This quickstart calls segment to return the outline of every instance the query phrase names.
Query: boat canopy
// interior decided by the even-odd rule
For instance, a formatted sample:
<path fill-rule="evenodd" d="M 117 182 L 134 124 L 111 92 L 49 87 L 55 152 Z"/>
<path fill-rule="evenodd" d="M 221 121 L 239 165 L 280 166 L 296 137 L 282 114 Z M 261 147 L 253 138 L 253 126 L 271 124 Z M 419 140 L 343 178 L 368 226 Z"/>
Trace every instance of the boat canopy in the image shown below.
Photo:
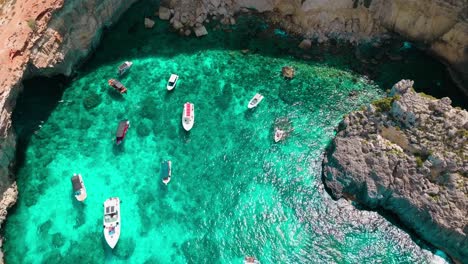
<path fill-rule="evenodd" d="M 119 89 L 123 88 L 123 84 L 118 81 L 115 80 L 114 82 L 114 86 Z"/>
<path fill-rule="evenodd" d="M 106 207 L 106 214 L 111 214 L 115 213 L 115 206 L 110 206 Z"/>
<path fill-rule="evenodd" d="M 73 176 L 72 179 L 73 190 L 76 191 L 80 190 L 84 187 L 83 186 L 80 180 L 79 176 Z"/>
<path fill-rule="evenodd" d="M 186 111 L 185 115 L 188 117 L 192 116 L 191 115 L 191 105 L 192 104 L 188 103 L 186 105 Z"/>
<path fill-rule="evenodd" d="M 162 177 L 168 177 L 169 175 L 169 165 L 168 161 L 165 161 L 161 163 L 161 173 Z"/>
<path fill-rule="evenodd" d="M 122 63 L 119 67 L 119 70 L 123 70 L 129 67 L 129 63 L 127 62 Z"/>
<path fill-rule="evenodd" d="M 174 83 L 176 80 L 178 76 L 175 74 L 171 74 L 170 79 L 169 77 L 169 82 L 172 83 Z"/>
<path fill-rule="evenodd" d="M 126 129 L 128 125 L 127 121 L 121 121 L 119 124 L 118 129 L 116 135 L 118 137 L 123 137 Z"/>

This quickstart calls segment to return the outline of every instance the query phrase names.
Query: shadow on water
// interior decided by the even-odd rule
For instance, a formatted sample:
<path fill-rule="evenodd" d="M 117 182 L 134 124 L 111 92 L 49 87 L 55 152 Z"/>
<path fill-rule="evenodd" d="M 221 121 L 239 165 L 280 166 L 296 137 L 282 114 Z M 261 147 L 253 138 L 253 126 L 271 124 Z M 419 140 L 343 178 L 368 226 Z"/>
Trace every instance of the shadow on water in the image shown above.
<path fill-rule="evenodd" d="M 61 102 L 60 100 L 71 79 L 60 75 L 51 78 L 41 77 L 34 78 L 23 82 L 24 90 L 19 96 L 16 103 L 16 107 L 12 115 L 13 126 L 17 136 L 16 167 L 15 171 L 20 168 L 24 162 L 25 158 L 25 152 L 32 137 L 48 119 L 50 115 Z"/>
<path fill-rule="evenodd" d="M 130 58 L 163 57 L 172 57 L 182 54 L 198 54 L 203 57 L 203 50 L 227 50 L 238 51 L 245 50 L 246 54 L 234 52 L 232 56 L 244 56 L 248 59 L 249 54 L 258 54 L 274 58 L 281 57 L 294 57 L 312 64 L 319 64 L 351 71 L 367 76 L 378 84 L 384 90 L 390 89 L 393 84 L 404 78 L 415 80 L 415 91 L 429 93 L 438 98 L 446 96 L 451 98 L 454 106 L 468 107 L 468 98 L 453 82 L 445 66 L 410 43 L 396 36 L 391 40 L 387 40 L 377 43 L 367 43 L 356 47 L 336 41 L 332 41 L 327 45 L 316 45 L 307 51 L 299 50 L 298 45 L 303 38 L 295 36 L 290 36 L 273 25 L 268 25 L 260 15 L 250 14 L 244 14 L 238 17 L 234 26 L 226 25 L 221 25 L 216 21 L 210 22 L 207 26 L 209 34 L 200 39 L 192 35 L 180 41 L 181 36 L 171 28 L 169 23 L 160 20 L 152 14 L 148 14 L 148 10 L 157 10 L 158 1 L 144 0 L 133 5 L 124 15 L 125 19 L 120 20 L 111 28 L 106 30 L 100 45 L 90 58 L 92 58 L 81 71 L 86 73 L 107 64 L 117 64 Z M 145 29 L 141 22 L 143 16 L 156 20 L 156 25 L 152 30 Z M 119 48 L 111 48 L 118 43 Z"/>

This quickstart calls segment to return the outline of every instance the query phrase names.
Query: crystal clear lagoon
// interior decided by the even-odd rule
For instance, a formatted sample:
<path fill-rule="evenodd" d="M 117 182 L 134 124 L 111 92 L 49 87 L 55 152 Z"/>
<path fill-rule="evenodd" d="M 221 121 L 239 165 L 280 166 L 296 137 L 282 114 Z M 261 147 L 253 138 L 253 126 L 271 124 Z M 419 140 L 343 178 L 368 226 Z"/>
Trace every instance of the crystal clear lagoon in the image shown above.
<path fill-rule="evenodd" d="M 154 29 L 143 28 L 143 19 L 149 4 L 144 1 L 133 6 L 113 28 L 105 33 L 102 41 L 94 54 L 71 80 L 37 78 L 25 82 L 25 91 L 19 99 L 14 116 L 14 124 L 19 138 L 18 171 L 19 201 L 10 214 L 4 229 L 6 263 L 242 263 L 244 256 L 254 256 L 263 263 L 417 263 L 446 262 L 434 254 L 442 255 L 382 216 L 340 201 L 333 201 L 324 190 L 321 181 L 321 155 L 334 135 L 334 129 L 345 114 L 383 96 L 393 83 L 402 78 L 414 78 L 416 89 L 441 93 L 436 87 L 453 87 L 442 66 L 415 49 L 401 43 L 385 50 L 403 57 L 401 61 L 380 60 L 377 64 L 358 62 L 353 49 L 344 45 L 316 47 L 305 53 L 296 48 L 300 40 L 264 23 L 259 17 L 243 16 L 233 28 L 211 25 L 208 36 L 200 39 L 180 36 L 165 22 L 158 20 Z M 104 199 L 120 196 L 122 235 L 113 251 L 105 244 L 102 228 Z M 129 90 L 122 96 L 107 85 L 107 79 L 117 78 L 117 67 L 125 60 L 133 61 L 133 68 L 120 80 Z M 77 202 L 73 196 L 70 177 L 76 172 L 82 174 L 88 195 L 84 203 Z M 190 132 L 184 131 L 180 123 L 184 102 L 195 104 L 195 125 Z M 131 126 L 123 143 L 117 146 L 114 140 L 118 122 L 128 118 Z M 161 183 L 160 162 L 164 160 L 172 160 L 172 179 L 167 187 Z M 275 125 L 292 130 L 285 139 L 275 144 L 273 137 Z M 177 87 L 171 92 L 166 91 L 166 82 L 172 72 L 181 76 Z M 282 79 L 281 68 L 287 64 L 296 68 L 296 76 L 291 80 Z M 247 110 L 248 101 L 258 92 L 266 97 L 254 110 Z M 361 51 L 361 56 L 375 56 L 373 47 Z"/>

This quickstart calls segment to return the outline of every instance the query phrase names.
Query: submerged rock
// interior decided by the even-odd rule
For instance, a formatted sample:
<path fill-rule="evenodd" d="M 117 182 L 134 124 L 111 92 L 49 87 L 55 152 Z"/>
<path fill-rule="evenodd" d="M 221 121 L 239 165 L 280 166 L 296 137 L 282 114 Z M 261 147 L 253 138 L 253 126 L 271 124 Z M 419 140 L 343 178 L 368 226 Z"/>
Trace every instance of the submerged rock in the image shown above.
<path fill-rule="evenodd" d="M 162 5 L 159 9 L 159 18 L 162 20 L 169 20 L 171 16 L 171 13 L 169 8 L 165 7 L 162 7 Z"/>
<path fill-rule="evenodd" d="M 339 127 L 339 132 L 327 151 L 323 164 L 323 181 L 336 198 L 350 197 L 372 208 L 383 208 L 393 212 L 408 226 L 423 238 L 446 252 L 457 260 L 468 260 L 467 220 L 468 196 L 468 132 L 464 127 L 468 122 L 468 111 L 452 108 L 448 98 L 437 99 L 416 93 L 412 88 L 413 81 L 402 80 L 392 88 L 390 97 L 379 100 L 365 110 L 354 112 L 344 118 Z M 446 131 L 455 131 L 450 137 Z"/>
<path fill-rule="evenodd" d="M 200 37 L 208 34 L 208 33 L 205 27 L 204 26 L 200 26 L 195 28 L 194 27 L 194 32 L 197 37 Z"/>
<path fill-rule="evenodd" d="M 295 75 L 295 71 L 293 67 L 289 66 L 284 66 L 282 69 L 282 73 L 283 77 L 290 79 L 292 79 Z"/>
<path fill-rule="evenodd" d="M 90 110 L 98 106 L 102 101 L 102 100 L 101 96 L 93 92 L 85 98 L 83 102 L 84 107 L 88 110 Z"/>
<path fill-rule="evenodd" d="M 307 39 L 304 39 L 304 41 L 303 39 L 299 45 L 299 49 L 300 48 L 304 50 L 307 50 L 311 48 L 312 45 L 311 40 Z"/>
<path fill-rule="evenodd" d="M 153 28 L 155 23 L 154 21 L 148 18 L 145 18 L 144 21 L 145 28 Z"/>

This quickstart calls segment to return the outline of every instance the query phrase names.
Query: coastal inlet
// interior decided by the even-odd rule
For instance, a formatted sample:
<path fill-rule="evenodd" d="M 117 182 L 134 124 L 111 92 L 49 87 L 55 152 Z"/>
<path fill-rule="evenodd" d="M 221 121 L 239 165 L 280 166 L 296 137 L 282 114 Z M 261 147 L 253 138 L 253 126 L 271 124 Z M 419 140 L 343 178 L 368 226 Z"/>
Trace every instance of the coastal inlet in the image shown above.
<path fill-rule="evenodd" d="M 17 105 L 14 122 L 20 141 L 21 162 L 18 174 L 19 201 L 6 222 L 4 249 L 7 263 L 114 263 L 241 263 L 245 256 L 254 256 L 263 263 L 424 263 L 441 259 L 422 243 L 413 241 L 409 235 L 376 213 L 358 209 L 344 201 L 334 202 L 323 189 L 320 177 L 321 155 L 335 133 L 334 129 L 345 114 L 383 96 L 386 83 L 396 82 L 400 77 L 378 75 L 375 82 L 355 70 L 359 64 L 347 50 L 333 55 L 322 49 L 312 49 L 307 54 L 312 59 L 302 60 L 289 55 L 288 50 L 295 49 L 299 41 L 279 33 L 254 18 L 239 19 L 237 25 L 228 32 L 213 29 L 202 39 L 181 37 L 158 19 L 153 29 L 145 29 L 142 24 L 143 5 L 136 4 L 113 29 L 106 33 L 96 52 L 71 82 L 63 84 L 60 80 L 35 79 L 25 83 L 25 90 Z M 112 251 L 105 242 L 102 231 L 103 202 L 110 197 L 120 197 L 121 229 L 120 241 Z M 433 73 L 410 77 L 416 80 L 431 77 L 442 83 L 445 77 L 437 74 L 442 66 L 411 50 L 404 50 L 413 65 L 423 62 Z M 80 173 L 86 186 L 87 197 L 83 204 L 75 200 L 70 179 L 74 173 Z M 184 130 L 181 123 L 183 105 L 187 102 L 194 103 L 196 118 L 190 133 Z M 123 142 L 117 146 L 114 140 L 118 122 L 129 119 L 131 125 Z M 172 177 L 167 187 L 161 181 L 160 163 L 171 159 Z M 274 133 L 277 123 L 287 126 L 289 135 L 275 144 Z M 118 79 L 128 90 L 121 95 L 107 84 L 110 78 Z M 131 69 L 123 76 L 117 75 L 117 68 L 123 61 L 133 61 Z M 177 87 L 168 93 L 166 85 L 171 73 L 179 76 Z M 248 102 L 258 92 L 265 97 L 254 109 L 247 109 Z M 293 66 L 296 75 L 289 80 L 280 75 L 283 66 Z M 58 100 L 47 101 L 53 90 Z"/>

